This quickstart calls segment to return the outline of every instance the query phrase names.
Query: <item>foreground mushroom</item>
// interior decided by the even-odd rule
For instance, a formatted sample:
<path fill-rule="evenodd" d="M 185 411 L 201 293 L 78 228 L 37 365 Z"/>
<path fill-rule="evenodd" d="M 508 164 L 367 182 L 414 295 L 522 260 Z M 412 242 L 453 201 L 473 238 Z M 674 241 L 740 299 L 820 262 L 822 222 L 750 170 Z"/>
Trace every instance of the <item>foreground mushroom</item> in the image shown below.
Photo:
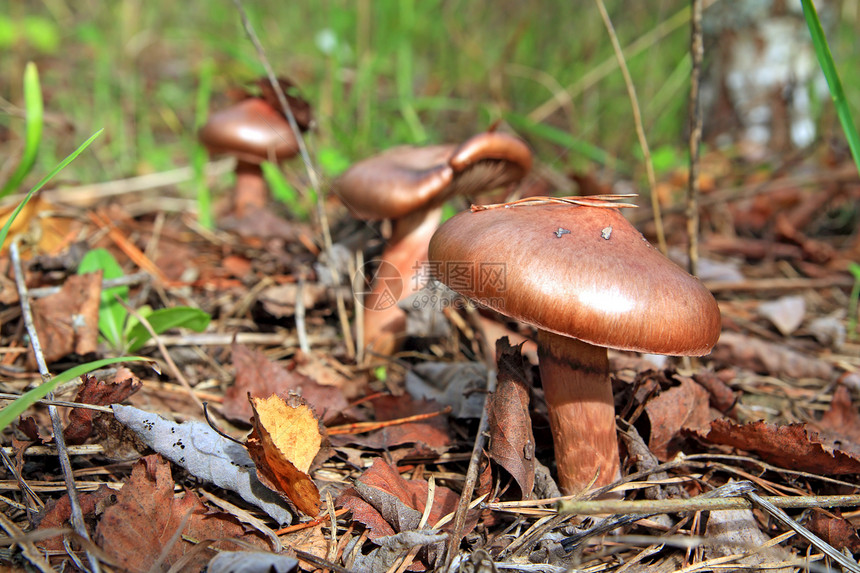
<path fill-rule="evenodd" d="M 260 165 L 263 161 L 280 162 L 297 156 L 299 148 L 297 139 L 285 117 L 278 111 L 279 107 L 268 80 L 258 82 L 263 97 L 248 97 L 225 109 L 213 113 L 197 135 L 211 155 L 225 155 L 237 158 L 236 173 L 236 188 L 233 201 L 236 216 L 240 218 L 256 209 L 266 208 L 269 198 L 269 193 Z M 294 96 L 287 97 L 301 131 L 308 128 L 310 121 L 310 106 L 303 100 Z M 281 85 L 285 92 L 293 87 L 289 80 L 280 79 Z"/>
<path fill-rule="evenodd" d="M 452 196 L 475 194 L 499 188 L 521 180 L 531 168 L 532 156 L 528 146 L 520 139 L 501 133 L 487 132 L 475 136 L 460 145 L 442 145 L 422 147 L 401 146 L 355 164 L 333 183 L 333 190 L 355 217 L 367 220 L 393 219 L 393 231 L 379 265 L 379 277 L 364 302 L 365 312 L 364 333 L 371 350 L 379 354 L 390 354 L 398 345 L 398 335 L 404 330 L 405 314 L 397 307 L 396 302 L 419 290 L 422 286 L 420 272 L 427 260 L 427 246 L 441 219 L 441 205 Z M 392 289 L 392 282 L 399 282 L 399 289 Z"/>
<path fill-rule="evenodd" d="M 661 255 L 619 212 L 618 205 L 602 199 L 574 198 L 570 200 L 541 198 L 459 214 L 443 224 L 432 238 L 429 249 L 430 268 L 451 288 L 499 312 L 536 327 L 541 375 L 553 437 L 560 489 L 568 494 L 583 490 L 597 475 L 596 487 L 613 482 L 619 475 L 619 458 L 615 426 L 615 411 L 609 376 L 607 348 L 673 355 L 705 355 L 715 346 L 720 333 L 720 314 L 715 299 L 701 282 Z M 504 277 L 493 281 L 479 281 L 481 270 L 494 266 Z M 461 279 L 467 264 L 474 274 L 470 283 Z"/>

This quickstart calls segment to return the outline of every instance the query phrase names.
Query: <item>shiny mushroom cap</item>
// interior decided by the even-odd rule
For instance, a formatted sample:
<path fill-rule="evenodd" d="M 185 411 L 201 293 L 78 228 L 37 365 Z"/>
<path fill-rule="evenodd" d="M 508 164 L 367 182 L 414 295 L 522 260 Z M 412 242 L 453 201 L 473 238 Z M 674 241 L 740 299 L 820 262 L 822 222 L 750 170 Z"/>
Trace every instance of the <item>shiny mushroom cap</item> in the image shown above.
<path fill-rule="evenodd" d="M 371 220 L 402 217 L 417 210 L 437 206 L 455 194 L 468 194 L 492 190 L 520 180 L 531 169 L 532 157 L 529 148 L 522 140 L 502 133 L 486 132 L 473 137 L 459 145 L 452 144 L 421 147 L 403 146 L 390 149 L 381 154 L 356 163 L 333 183 L 333 190 L 356 217 Z"/>
<path fill-rule="evenodd" d="M 199 139 L 213 155 L 223 154 L 235 156 L 241 161 L 253 164 L 258 164 L 266 160 L 282 161 L 298 154 L 297 140 L 285 118 L 261 98 L 247 98 L 228 108 L 213 113 L 206 124 L 199 130 Z"/>
<path fill-rule="evenodd" d="M 447 221 L 435 234 L 429 246 L 430 268 L 451 288 L 499 312 L 542 329 L 604 347 L 670 355 L 702 355 L 710 352 L 720 335 L 720 312 L 713 295 L 698 281 L 653 248 L 616 208 L 547 203 L 539 205 L 524 205 L 461 213 Z"/>

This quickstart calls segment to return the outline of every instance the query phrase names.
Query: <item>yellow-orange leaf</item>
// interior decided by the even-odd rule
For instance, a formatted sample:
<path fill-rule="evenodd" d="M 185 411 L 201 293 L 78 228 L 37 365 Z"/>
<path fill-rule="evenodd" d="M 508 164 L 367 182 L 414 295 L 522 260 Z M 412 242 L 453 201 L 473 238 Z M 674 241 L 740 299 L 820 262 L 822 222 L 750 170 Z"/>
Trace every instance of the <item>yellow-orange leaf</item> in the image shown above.
<path fill-rule="evenodd" d="M 246 442 L 249 453 L 256 466 L 258 477 L 263 484 L 285 497 L 298 509 L 307 515 L 315 516 L 319 513 L 320 497 L 318 490 L 308 474 L 312 462 L 322 446 L 323 439 L 318 421 L 312 409 L 297 396 L 291 396 L 288 402 L 275 394 L 267 398 L 249 398 L 254 412 L 253 429 Z"/>

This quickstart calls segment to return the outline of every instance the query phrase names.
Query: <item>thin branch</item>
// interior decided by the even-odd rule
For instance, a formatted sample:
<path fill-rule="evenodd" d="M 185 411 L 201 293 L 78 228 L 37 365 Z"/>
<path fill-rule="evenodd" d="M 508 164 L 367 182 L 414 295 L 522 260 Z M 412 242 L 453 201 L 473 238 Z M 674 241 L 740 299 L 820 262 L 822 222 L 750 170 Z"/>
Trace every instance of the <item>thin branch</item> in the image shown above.
<path fill-rule="evenodd" d="M 89 540 L 81 506 L 80 505 L 73 473 L 63 434 L 62 424 L 57 407 L 53 405 L 48 405 L 48 410 L 52 423 L 53 434 L 70 504 L 70 520 L 75 531 L 81 538 Z M 42 350 L 38 334 L 35 327 L 30 300 L 19 252 L 18 237 L 10 244 L 10 256 L 15 275 L 15 280 L 24 322 L 43 383 L 48 382 L 51 378 Z M 87 550 L 87 558 L 92 571 L 96 572 L 100 571 L 98 560 Z M 46 400 L 54 400 L 53 392 L 49 392 L 46 396 Z"/>
<path fill-rule="evenodd" d="M 754 508 L 755 504 L 744 497 L 707 498 L 697 497 L 686 499 L 643 500 L 563 500 L 558 503 L 558 511 L 565 514 L 570 513 L 582 515 L 616 514 L 620 515 L 635 514 L 653 514 L 676 513 L 691 511 L 733 510 Z M 763 496 L 759 498 L 779 508 L 802 509 L 817 507 L 823 508 L 844 507 L 860 507 L 860 495 L 829 495 L 827 496 Z"/>
<path fill-rule="evenodd" d="M 691 0 L 691 52 L 692 66 L 690 78 L 689 113 L 690 134 L 689 139 L 689 175 L 686 211 L 688 242 L 688 269 L 690 274 L 696 276 L 698 272 L 698 259 L 699 209 L 698 205 L 699 195 L 699 161 L 702 132 L 702 118 L 699 103 L 700 82 L 703 53 L 702 14 L 702 0 Z"/>
<path fill-rule="evenodd" d="M 603 0 L 595 0 L 608 33 L 625 82 L 633 113 L 635 126 L 643 156 L 650 189 L 651 203 L 654 216 L 655 230 L 659 249 L 665 256 L 667 253 L 667 247 L 658 197 L 656 187 L 656 176 L 654 169 L 649 147 L 642 122 L 641 113 L 634 85 L 625 60 L 623 52 Z"/>

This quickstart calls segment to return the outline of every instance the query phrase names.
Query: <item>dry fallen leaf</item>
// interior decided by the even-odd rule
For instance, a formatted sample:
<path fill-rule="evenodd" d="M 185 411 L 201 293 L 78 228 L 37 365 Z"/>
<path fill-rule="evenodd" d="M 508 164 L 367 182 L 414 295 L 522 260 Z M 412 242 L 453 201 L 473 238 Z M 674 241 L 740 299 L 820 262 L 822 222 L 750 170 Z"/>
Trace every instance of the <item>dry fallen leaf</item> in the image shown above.
<path fill-rule="evenodd" d="M 9 238 L 19 235 L 28 234 L 37 242 L 32 250 L 38 253 L 56 253 L 71 241 L 80 227 L 80 223 L 71 217 L 57 216 L 50 216 L 49 213 L 56 213 L 62 211 L 41 196 L 36 195 L 24 205 L 21 211 L 16 215 L 9 229 Z M 6 224 L 10 217 L 14 214 L 17 204 L 12 204 L 0 210 L 0 227 Z M 6 249 L 11 241 L 7 241 L 2 250 Z M 29 244 L 30 240 L 23 243 Z"/>
<path fill-rule="evenodd" d="M 338 448 L 348 444 L 356 444 L 369 448 L 387 450 L 394 461 L 409 455 L 440 454 L 447 450 L 452 444 L 448 422 L 445 416 L 436 415 L 422 420 L 406 422 L 381 428 L 362 435 L 345 434 L 332 436 L 332 444 Z M 430 400 L 415 400 L 407 394 L 399 396 L 388 395 L 375 398 L 371 401 L 375 414 L 374 419 L 378 422 L 394 420 L 425 414 L 437 414 L 443 410 L 442 405 Z M 394 450 L 395 446 L 411 444 L 411 446 Z"/>
<path fill-rule="evenodd" d="M 806 525 L 810 530 L 839 551 L 841 551 L 846 548 L 853 553 L 860 551 L 860 538 L 855 527 L 851 522 L 844 518 L 831 516 L 822 511 L 814 511 L 811 515 Z"/>
<path fill-rule="evenodd" d="M 853 443 L 855 448 L 860 447 L 860 413 L 857 408 L 852 402 L 849 389 L 842 385 L 838 385 L 834 392 L 830 409 L 825 413 L 820 421 L 815 424 L 818 428 L 840 438 L 844 441 Z"/>
<path fill-rule="evenodd" d="M 96 538 L 97 544 L 125 570 L 135 572 L 149 571 L 155 563 L 162 559 L 161 566 L 165 571 L 186 554 L 191 560 L 183 564 L 183 570 L 199 571 L 215 554 L 215 549 L 234 549 L 236 544 L 222 539 L 235 538 L 263 548 L 267 544 L 255 534 L 245 532 L 241 524 L 229 515 L 210 512 L 192 491 L 186 491 L 183 497 L 174 497 L 174 484 L 169 463 L 157 455 L 142 458 L 133 466 L 131 475 L 117 496 L 117 503 L 106 509 L 97 527 Z M 217 539 L 204 551 L 197 549 L 198 543 Z M 182 536 L 176 536 L 177 530 L 182 526 Z"/>
<path fill-rule="evenodd" d="M 312 463 L 322 447 L 323 439 L 319 422 L 311 408 L 296 396 L 290 396 L 287 402 L 279 396 L 274 395 L 267 398 L 248 397 L 254 410 L 253 429 L 246 442 L 248 451 L 256 466 L 259 479 L 265 485 L 292 503 L 302 512 L 313 517 L 319 513 L 320 497 L 318 489 L 308 474 Z"/>
<path fill-rule="evenodd" d="M 83 377 L 84 383 L 80 388 L 74 401 L 77 403 L 104 406 L 122 402 L 141 387 L 141 381 L 131 373 L 128 369 L 123 367 L 117 371 L 117 375 L 112 382 L 99 381 L 94 377 L 87 375 Z M 69 423 L 63 432 L 67 444 L 72 445 L 81 444 L 89 438 L 93 429 L 93 419 L 98 416 L 110 415 L 95 410 L 80 408 L 72 408 L 69 413 Z"/>
<path fill-rule="evenodd" d="M 672 458 L 679 450 L 678 438 L 682 429 L 697 431 L 707 431 L 712 417 L 709 406 L 709 393 L 703 387 L 687 377 L 680 377 L 680 385 L 668 389 L 647 402 L 645 408 L 650 422 L 651 430 L 648 447 L 659 460 L 664 462 Z"/>
<path fill-rule="evenodd" d="M 825 443 L 824 439 L 819 433 L 803 424 L 795 424 L 780 426 L 761 421 L 741 425 L 722 419 L 711 423 L 710 430 L 702 437 L 708 442 L 727 445 L 740 449 L 757 453 L 766 461 L 780 467 L 826 475 L 840 475 L 860 473 L 860 457 L 854 456 Z"/>
<path fill-rule="evenodd" d="M 231 348 L 236 375 L 235 383 L 227 389 L 221 410 L 224 416 L 234 421 L 246 422 L 252 415 L 252 410 L 247 398 L 249 394 L 254 397 L 266 397 L 275 394 L 285 397 L 291 392 L 299 394 L 326 420 L 327 415 L 334 416 L 347 409 L 348 404 L 340 388 L 318 384 L 313 378 L 294 371 L 290 371 L 271 361 L 261 352 L 252 350 L 239 344 L 233 344 Z"/>
<path fill-rule="evenodd" d="M 759 527 L 751 510 L 743 509 L 740 510 L 729 510 L 711 511 L 708 518 L 705 536 L 708 540 L 705 550 L 705 558 L 713 559 L 739 553 L 750 554 L 732 563 L 738 567 L 734 570 L 755 571 L 760 565 L 777 563 L 790 559 L 790 554 L 786 549 L 780 546 L 762 548 L 770 539 Z M 794 569 L 789 567 L 768 570 L 778 573 L 791 573 Z"/>
<path fill-rule="evenodd" d="M 795 295 L 781 297 L 775 300 L 760 303 L 758 309 L 759 314 L 769 320 L 779 331 L 784 336 L 789 336 L 801 325 L 805 317 L 806 310 L 805 299 L 801 296 Z"/>
<path fill-rule="evenodd" d="M 33 319 L 40 338 L 45 358 L 50 363 L 72 353 L 83 355 L 95 352 L 98 347 L 98 318 L 101 290 L 102 272 L 81 275 L 72 275 L 66 278 L 59 292 L 33 301 Z"/>
<path fill-rule="evenodd" d="M 368 527 L 368 537 L 374 539 L 417 529 L 426 505 L 429 485 L 423 480 L 407 480 L 381 458 L 377 458 L 372 465 L 356 481 L 353 489 L 346 490 L 337 500 L 338 506 L 350 509 L 353 514 L 353 519 Z M 445 487 L 436 485 L 430 513 L 427 523 L 428 527 L 432 527 L 444 516 L 456 510 L 459 497 L 456 493 Z"/>
<path fill-rule="evenodd" d="M 833 372 L 833 367 L 828 363 L 815 357 L 807 356 L 785 346 L 768 342 L 760 339 L 731 332 L 723 331 L 719 340 L 710 357 L 716 361 L 775 376 L 787 376 L 793 378 L 816 378 L 829 380 Z"/>
<path fill-rule="evenodd" d="M 60 528 L 69 525 L 71 510 L 68 493 L 61 498 L 48 500 L 45 506 L 39 514 L 37 530 Z M 105 485 L 101 485 L 98 489 L 92 492 L 82 492 L 78 494 L 78 501 L 84 516 L 88 518 L 101 513 L 105 506 L 110 504 L 112 496 L 116 495 L 116 492 Z M 48 538 L 36 544 L 47 551 L 63 551 L 63 540 L 62 536 Z"/>
<path fill-rule="evenodd" d="M 505 336 L 496 342 L 496 348 L 498 368 L 496 391 L 490 397 L 488 406 L 489 422 L 490 446 L 489 450 L 491 459 L 508 471 L 518 484 L 523 499 L 529 499 L 534 488 L 535 474 L 535 443 L 529 411 L 529 390 L 524 371 L 520 345 L 512 347 Z"/>

